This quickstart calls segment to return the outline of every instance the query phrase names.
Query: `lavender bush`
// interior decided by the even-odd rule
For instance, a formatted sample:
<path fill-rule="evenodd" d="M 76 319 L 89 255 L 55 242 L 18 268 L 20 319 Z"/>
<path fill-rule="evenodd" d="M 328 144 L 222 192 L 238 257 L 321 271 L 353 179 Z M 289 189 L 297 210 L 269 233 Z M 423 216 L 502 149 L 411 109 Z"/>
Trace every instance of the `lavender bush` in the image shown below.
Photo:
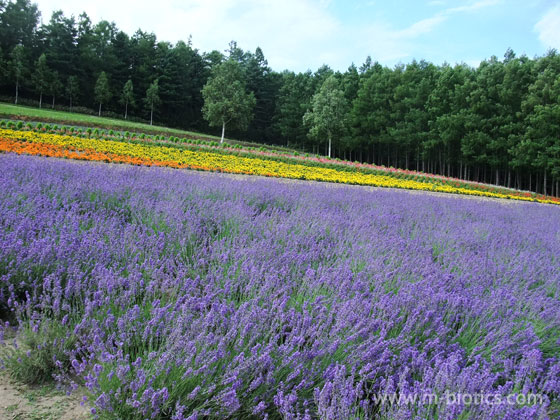
<path fill-rule="evenodd" d="M 325 419 L 377 418 L 382 419 L 516 419 L 557 418 L 560 406 L 560 208 L 532 203 L 489 201 L 395 191 L 279 182 L 275 180 L 238 180 L 220 176 L 159 169 L 84 163 L 0 154 L 0 315 L 4 322 L 4 364 L 12 374 L 30 382 L 54 378 L 64 383 L 84 383 L 89 391 L 89 403 L 97 418 L 146 419 L 244 418 Z M 449 399 L 449 394 L 502 396 L 540 394 L 540 403 L 478 403 Z M 402 397 L 428 394 L 439 399 L 407 401 Z M 401 398 L 393 401 L 379 400 L 382 395 Z M 16 339 L 8 338 L 15 327 Z"/>

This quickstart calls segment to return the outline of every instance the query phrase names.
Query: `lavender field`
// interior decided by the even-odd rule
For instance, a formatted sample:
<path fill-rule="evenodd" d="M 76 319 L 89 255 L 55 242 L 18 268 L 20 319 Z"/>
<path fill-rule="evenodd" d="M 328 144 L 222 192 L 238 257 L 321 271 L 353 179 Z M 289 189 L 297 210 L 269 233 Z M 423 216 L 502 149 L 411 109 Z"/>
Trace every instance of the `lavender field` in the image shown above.
<path fill-rule="evenodd" d="M 560 417 L 560 207 L 530 203 L 482 200 L 459 197 L 303 183 L 284 183 L 271 179 L 244 180 L 173 170 L 84 163 L 0 154 L 0 308 L 3 366 L 13 377 L 32 384 L 55 379 L 65 386 L 85 385 L 94 417 L 104 419 L 195 419 L 210 418 L 261 419 L 551 419 Z M 481 403 L 449 395 L 492 395 Z M 523 400 L 528 393 L 540 396 L 538 402 Z"/>

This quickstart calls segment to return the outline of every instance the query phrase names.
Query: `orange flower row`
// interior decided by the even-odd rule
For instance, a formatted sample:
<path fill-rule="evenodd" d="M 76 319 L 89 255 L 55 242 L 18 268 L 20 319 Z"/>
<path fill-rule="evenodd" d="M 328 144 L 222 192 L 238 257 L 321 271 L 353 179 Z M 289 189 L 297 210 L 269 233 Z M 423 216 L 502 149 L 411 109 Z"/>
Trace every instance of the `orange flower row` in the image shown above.
<path fill-rule="evenodd" d="M 20 154 L 37 155 L 51 157 L 80 160 L 119 163 L 144 166 L 156 166 L 209 171 L 214 169 L 205 167 L 193 165 L 183 164 L 173 161 L 163 161 L 155 160 L 145 157 L 136 157 L 105 152 L 100 152 L 93 149 L 88 149 L 76 151 L 67 148 L 63 146 L 40 143 L 33 143 L 16 141 L 11 139 L 2 138 L 0 142 L 0 152 L 10 152 Z M 241 171 L 238 173 L 246 173 Z"/>

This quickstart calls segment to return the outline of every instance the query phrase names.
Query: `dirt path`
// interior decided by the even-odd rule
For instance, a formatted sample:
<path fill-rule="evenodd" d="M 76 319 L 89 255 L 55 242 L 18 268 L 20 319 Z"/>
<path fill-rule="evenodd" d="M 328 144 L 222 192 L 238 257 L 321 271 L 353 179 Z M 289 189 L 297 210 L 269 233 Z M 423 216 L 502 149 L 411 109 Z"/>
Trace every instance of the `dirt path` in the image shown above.
<path fill-rule="evenodd" d="M 33 387 L 22 384 L 16 383 L 7 376 L 5 372 L 0 372 L 0 419 L 5 420 L 87 420 L 91 419 L 90 411 L 87 405 L 81 405 L 81 396 L 79 391 L 69 396 L 63 392 L 56 389 L 52 385 Z"/>

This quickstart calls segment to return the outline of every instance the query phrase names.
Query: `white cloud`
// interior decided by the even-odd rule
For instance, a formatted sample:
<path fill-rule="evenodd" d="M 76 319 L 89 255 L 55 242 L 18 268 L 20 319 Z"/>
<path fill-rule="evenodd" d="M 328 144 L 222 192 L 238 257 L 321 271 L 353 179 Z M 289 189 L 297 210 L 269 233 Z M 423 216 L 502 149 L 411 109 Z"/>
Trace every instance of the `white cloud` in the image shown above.
<path fill-rule="evenodd" d="M 446 17 L 441 15 L 438 15 L 418 21 L 406 28 L 395 32 L 395 36 L 398 38 L 415 38 L 421 35 L 431 32 L 437 26 L 441 23 L 446 20 Z"/>
<path fill-rule="evenodd" d="M 477 11 L 481 9 L 500 4 L 503 0 L 482 0 L 474 2 L 467 5 L 447 9 L 443 13 L 449 15 L 457 13 L 470 12 Z"/>
<path fill-rule="evenodd" d="M 372 40 L 363 46 L 375 59 L 384 62 L 393 62 L 412 57 L 420 51 L 417 39 L 424 35 L 431 33 L 440 25 L 456 14 L 472 12 L 475 12 L 487 7 L 493 6 L 503 2 L 503 0 L 479 0 L 463 6 L 445 9 L 428 18 L 420 20 L 402 29 L 398 29 L 381 22 L 376 22 L 364 29 L 363 34 L 355 39 L 362 39 L 362 37 Z M 430 5 L 444 4 L 444 2 L 433 1 Z"/>
<path fill-rule="evenodd" d="M 538 34 L 539 39 L 544 46 L 548 48 L 560 48 L 560 5 L 547 11 L 534 27 Z"/>

